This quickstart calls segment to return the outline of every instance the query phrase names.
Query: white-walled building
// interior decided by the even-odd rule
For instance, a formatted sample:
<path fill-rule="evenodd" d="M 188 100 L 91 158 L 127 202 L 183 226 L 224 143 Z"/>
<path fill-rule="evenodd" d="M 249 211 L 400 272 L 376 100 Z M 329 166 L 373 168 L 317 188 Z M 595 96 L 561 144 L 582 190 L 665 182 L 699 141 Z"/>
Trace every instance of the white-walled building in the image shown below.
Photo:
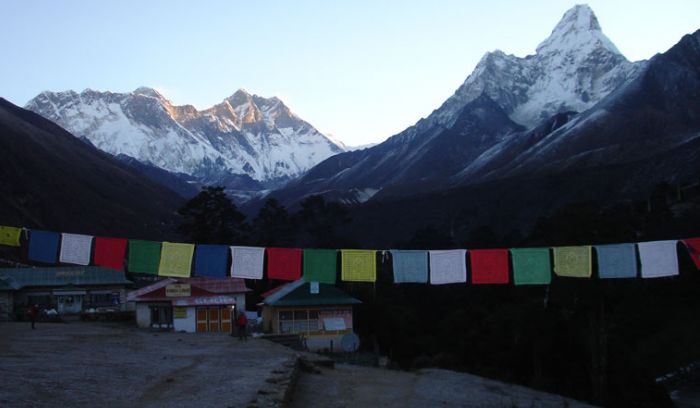
<path fill-rule="evenodd" d="M 233 320 L 239 311 L 245 311 L 245 293 L 251 290 L 246 287 L 243 279 L 233 278 L 224 278 L 220 279 L 198 277 L 194 278 L 167 278 L 128 294 L 128 300 L 135 303 L 137 326 L 147 328 L 169 328 L 175 331 L 196 332 L 214 332 L 231 333 L 233 329 Z"/>

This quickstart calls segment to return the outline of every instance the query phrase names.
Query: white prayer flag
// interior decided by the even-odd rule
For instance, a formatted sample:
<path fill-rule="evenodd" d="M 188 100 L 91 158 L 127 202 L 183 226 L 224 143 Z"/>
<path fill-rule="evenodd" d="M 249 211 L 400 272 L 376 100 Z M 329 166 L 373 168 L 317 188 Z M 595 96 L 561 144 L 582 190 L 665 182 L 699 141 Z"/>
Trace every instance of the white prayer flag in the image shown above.
<path fill-rule="evenodd" d="M 466 283 L 466 250 L 440 250 L 438 251 L 429 251 L 430 261 L 430 283 L 436 285 L 454 283 Z"/>
<path fill-rule="evenodd" d="M 61 263 L 68 263 L 82 265 L 89 265 L 90 263 L 91 249 L 93 236 L 78 234 L 62 233 L 60 253 L 59 259 Z"/>
<path fill-rule="evenodd" d="M 232 260 L 231 271 L 231 276 L 246 279 L 263 279 L 263 269 L 265 248 L 257 247 L 244 247 L 232 246 L 231 249 Z"/>
<path fill-rule="evenodd" d="M 670 240 L 666 241 L 657 241 L 638 243 L 639 253 L 641 264 L 641 276 L 644 278 L 649 278 L 675 276 L 679 274 L 677 253 L 676 249 L 677 245 L 677 240 Z"/>

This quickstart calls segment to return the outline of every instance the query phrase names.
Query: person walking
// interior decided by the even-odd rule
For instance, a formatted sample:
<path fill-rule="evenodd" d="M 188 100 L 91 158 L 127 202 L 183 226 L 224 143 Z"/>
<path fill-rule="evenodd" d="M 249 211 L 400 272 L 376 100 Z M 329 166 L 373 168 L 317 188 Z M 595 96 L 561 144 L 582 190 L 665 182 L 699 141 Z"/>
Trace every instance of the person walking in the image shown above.
<path fill-rule="evenodd" d="M 239 340 L 243 340 L 247 341 L 247 325 L 248 321 L 244 311 L 243 311 L 241 312 L 240 312 L 237 319 L 237 323 L 239 336 Z"/>
<path fill-rule="evenodd" d="M 31 328 L 35 330 L 35 324 L 39 314 L 39 306 L 40 305 L 36 304 L 29 309 L 27 313 L 29 316 L 31 323 Z"/>

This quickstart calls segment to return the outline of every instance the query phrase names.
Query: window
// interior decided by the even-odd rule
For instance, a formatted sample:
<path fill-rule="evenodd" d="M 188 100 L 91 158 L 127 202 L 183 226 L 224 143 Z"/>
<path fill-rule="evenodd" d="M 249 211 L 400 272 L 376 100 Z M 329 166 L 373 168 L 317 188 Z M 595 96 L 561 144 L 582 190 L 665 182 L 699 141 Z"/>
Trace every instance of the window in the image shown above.
<path fill-rule="evenodd" d="M 318 330 L 319 326 L 318 321 L 318 312 L 314 310 L 298 309 L 300 310 L 284 311 L 279 311 L 279 333 L 305 333 Z"/>

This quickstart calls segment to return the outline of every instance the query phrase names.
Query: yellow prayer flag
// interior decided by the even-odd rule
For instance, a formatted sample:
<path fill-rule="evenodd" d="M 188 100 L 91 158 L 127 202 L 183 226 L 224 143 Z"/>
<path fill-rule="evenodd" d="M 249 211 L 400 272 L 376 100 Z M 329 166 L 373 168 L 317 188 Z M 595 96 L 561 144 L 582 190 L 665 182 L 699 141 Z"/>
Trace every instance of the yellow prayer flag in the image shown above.
<path fill-rule="evenodd" d="M 20 240 L 22 229 L 20 228 L 4 226 L 0 226 L 0 245 L 4 245 L 8 246 L 19 247 L 20 245 Z"/>
<path fill-rule="evenodd" d="M 159 276 L 180 277 L 189 277 L 190 275 L 191 266 L 195 245 L 191 244 L 175 243 L 163 242 L 162 246 L 161 255 L 158 273 Z"/>
<path fill-rule="evenodd" d="M 592 273 L 592 266 L 591 257 L 592 251 L 591 246 L 572 246 L 570 247 L 557 247 L 553 248 L 554 252 L 554 270 L 556 275 L 564 277 L 591 278 Z"/>
<path fill-rule="evenodd" d="M 372 250 L 341 250 L 341 277 L 343 281 L 370 282 L 376 282 L 376 251 Z"/>

